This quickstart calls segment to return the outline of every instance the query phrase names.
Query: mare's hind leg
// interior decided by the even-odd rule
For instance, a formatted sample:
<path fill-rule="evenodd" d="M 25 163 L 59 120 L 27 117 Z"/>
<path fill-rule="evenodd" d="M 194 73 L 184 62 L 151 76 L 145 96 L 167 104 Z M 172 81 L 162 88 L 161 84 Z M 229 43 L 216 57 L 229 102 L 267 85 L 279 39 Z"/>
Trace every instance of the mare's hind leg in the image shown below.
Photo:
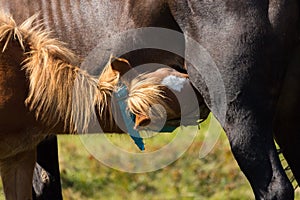
<path fill-rule="evenodd" d="M 36 157 L 36 150 L 31 150 L 29 151 L 23 152 L 16 155 L 0 161 L 1 172 L 1 176 L 3 184 L 6 200 L 32 200 L 32 182 L 33 170 L 35 165 Z"/>
<path fill-rule="evenodd" d="M 300 125 L 299 127 L 300 119 L 300 109 L 299 105 L 300 101 L 300 57 L 300 46 L 296 52 L 288 69 L 285 80 L 282 90 L 281 95 L 279 100 L 277 114 L 275 120 L 275 134 L 276 140 L 280 146 L 281 150 L 289 165 L 298 183 L 300 183 Z"/>

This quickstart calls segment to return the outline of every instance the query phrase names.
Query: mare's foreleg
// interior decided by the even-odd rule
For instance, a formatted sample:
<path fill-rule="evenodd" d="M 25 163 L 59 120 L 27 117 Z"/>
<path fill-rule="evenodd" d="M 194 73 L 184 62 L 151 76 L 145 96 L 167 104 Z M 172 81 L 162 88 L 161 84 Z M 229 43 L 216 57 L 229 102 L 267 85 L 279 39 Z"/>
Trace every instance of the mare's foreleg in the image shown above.
<path fill-rule="evenodd" d="M 210 55 L 206 56 L 206 51 L 197 53 L 197 47 L 193 41 L 186 44 L 186 55 L 190 60 L 203 61 L 199 66 L 188 67 L 189 77 L 198 88 L 214 114 L 221 122 L 224 118 L 212 104 L 219 105 L 222 99 L 218 96 L 211 100 L 211 94 L 218 94 L 223 83 L 226 94 L 219 94 L 226 97 L 227 113 L 225 122 L 223 126 L 229 139 L 232 151 L 241 169 L 249 181 L 257 199 L 291 200 L 294 196 L 293 188 L 281 166 L 273 140 L 272 127 L 275 109 L 274 105 L 277 95 L 272 91 L 276 91 L 276 75 L 280 73 L 273 58 L 278 57 L 277 53 L 269 50 L 278 48 L 276 41 L 272 41 L 272 34 L 268 17 L 268 1 L 236 1 L 234 5 L 229 1 L 224 1 L 226 6 L 217 3 L 212 6 L 208 2 L 190 0 L 177 2 L 178 9 L 173 9 L 177 19 L 183 21 L 181 25 L 194 36 Z M 180 12 L 180 8 L 188 9 L 192 8 L 194 15 L 188 17 Z M 217 71 L 213 66 L 213 62 L 208 63 L 210 57 L 215 61 Z M 205 6 L 209 7 L 209 12 L 204 12 L 201 8 Z M 221 23 L 211 23 L 213 18 Z M 215 74 L 221 76 L 218 83 Z M 229 19 L 231 25 L 226 25 Z"/>
<path fill-rule="evenodd" d="M 29 151 L 23 152 L 16 155 L 0 161 L 1 172 L 1 176 L 3 184 L 5 196 L 6 200 L 32 200 L 32 182 L 33 172 L 36 160 L 36 150 L 31 150 Z"/>
<path fill-rule="evenodd" d="M 226 132 L 229 139 L 232 151 L 241 169 L 244 173 L 249 181 L 255 194 L 255 199 L 260 199 L 285 200 L 294 198 L 294 192 L 292 186 L 287 177 L 280 163 L 272 136 L 272 131 L 270 119 L 259 117 L 255 114 L 244 110 L 240 110 L 231 117 L 237 118 L 232 121 L 228 122 L 225 127 Z"/>

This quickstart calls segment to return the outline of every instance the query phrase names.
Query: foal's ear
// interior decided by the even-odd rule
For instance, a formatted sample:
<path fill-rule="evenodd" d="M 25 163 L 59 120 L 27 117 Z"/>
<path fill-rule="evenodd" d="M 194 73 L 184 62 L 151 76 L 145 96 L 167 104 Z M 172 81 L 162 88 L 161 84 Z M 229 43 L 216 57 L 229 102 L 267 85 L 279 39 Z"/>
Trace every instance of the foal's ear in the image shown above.
<path fill-rule="evenodd" d="M 131 65 L 129 63 L 126 59 L 120 58 L 111 58 L 111 64 L 112 70 L 117 71 L 120 75 L 121 76 L 122 76 L 127 72 L 132 69 Z"/>

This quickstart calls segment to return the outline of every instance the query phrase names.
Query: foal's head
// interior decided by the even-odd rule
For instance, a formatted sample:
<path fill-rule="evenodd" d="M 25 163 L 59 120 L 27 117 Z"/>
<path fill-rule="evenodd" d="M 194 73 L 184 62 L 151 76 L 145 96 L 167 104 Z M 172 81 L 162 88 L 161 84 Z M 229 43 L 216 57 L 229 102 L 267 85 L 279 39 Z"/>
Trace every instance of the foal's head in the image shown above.
<path fill-rule="evenodd" d="M 122 129 L 126 128 L 119 106 L 118 101 L 114 96 L 120 88 L 120 86 L 125 85 L 127 89 L 128 94 L 125 101 L 127 105 L 125 112 L 134 116 L 135 120 L 135 128 L 139 128 L 147 126 L 152 122 L 155 123 L 154 119 L 159 120 L 166 117 L 166 115 L 172 118 L 177 114 L 177 110 L 172 110 L 177 106 L 173 106 L 174 102 L 173 97 L 169 90 L 160 83 L 162 78 L 161 77 L 163 70 L 159 70 L 154 73 L 150 73 L 139 75 L 137 71 L 131 67 L 128 61 L 124 59 L 116 58 L 111 60 L 103 70 L 99 78 L 98 86 L 101 101 L 98 106 L 99 114 L 98 112 L 99 123 L 104 131 L 115 131 L 118 126 Z M 157 105 L 163 106 L 159 108 Z"/>
<path fill-rule="evenodd" d="M 160 68 L 153 72 L 144 73 L 139 75 L 137 71 L 131 67 L 128 61 L 124 59 L 116 58 L 110 61 L 103 71 L 99 78 L 98 88 L 100 89 L 101 101 L 98 106 L 99 113 L 98 114 L 99 122 L 104 131 L 110 130 L 110 131 L 114 130 L 119 126 L 122 130 L 126 130 L 117 99 L 113 95 L 119 90 L 120 86 L 125 85 L 128 93 L 126 97 L 126 112 L 131 114 L 129 116 L 133 117 L 135 124 L 134 129 L 140 129 L 160 130 L 165 123 L 168 125 L 179 126 L 183 116 L 191 119 L 195 122 L 189 121 L 187 123 L 196 123 L 197 119 L 193 119 L 199 115 L 199 108 L 200 104 L 203 104 L 202 98 L 198 92 L 192 87 L 187 74 L 181 73 L 171 68 Z M 194 94 L 195 99 L 190 98 L 192 93 Z M 190 100 L 197 102 L 191 104 Z M 122 132 L 119 128 L 117 132 Z"/>
<path fill-rule="evenodd" d="M 176 71 L 176 70 L 169 68 L 161 68 L 156 71 L 144 74 L 131 81 L 129 94 L 128 101 L 128 108 L 135 116 L 135 129 L 150 129 L 155 130 L 158 128 L 157 125 L 162 126 L 162 123 L 174 120 L 179 120 L 181 116 L 181 110 L 179 102 L 177 99 L 178 96 L 188 83 L 188 75 Z M 171 87 L 177 87 L 175 90 Z M 171 80 L 171 79 L 173 79 L 173 84 Z"/>

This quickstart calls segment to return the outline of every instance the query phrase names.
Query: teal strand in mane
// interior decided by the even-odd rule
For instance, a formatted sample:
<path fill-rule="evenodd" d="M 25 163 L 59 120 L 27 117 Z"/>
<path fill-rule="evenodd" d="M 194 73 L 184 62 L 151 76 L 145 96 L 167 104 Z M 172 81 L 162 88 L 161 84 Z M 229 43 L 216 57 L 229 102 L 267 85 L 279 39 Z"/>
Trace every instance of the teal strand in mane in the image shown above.
<path fill-rule="evenodd" d="M 141 151 L 145 150 L 143 139 L 140 135 L 138 131 L 134 129 L 135 123 L 135 117 L 134 115 L 127 112 L 127 105 L 126 100 L 128 96 L 128 91 L 127 87 L 123 84 L 122 84 L 115 94 L 116 99 L 117 97 L 118 102 L 122 115 L 122 117 L 126 126 L 127 130 L 128 133 L 138 147 Z"/>

